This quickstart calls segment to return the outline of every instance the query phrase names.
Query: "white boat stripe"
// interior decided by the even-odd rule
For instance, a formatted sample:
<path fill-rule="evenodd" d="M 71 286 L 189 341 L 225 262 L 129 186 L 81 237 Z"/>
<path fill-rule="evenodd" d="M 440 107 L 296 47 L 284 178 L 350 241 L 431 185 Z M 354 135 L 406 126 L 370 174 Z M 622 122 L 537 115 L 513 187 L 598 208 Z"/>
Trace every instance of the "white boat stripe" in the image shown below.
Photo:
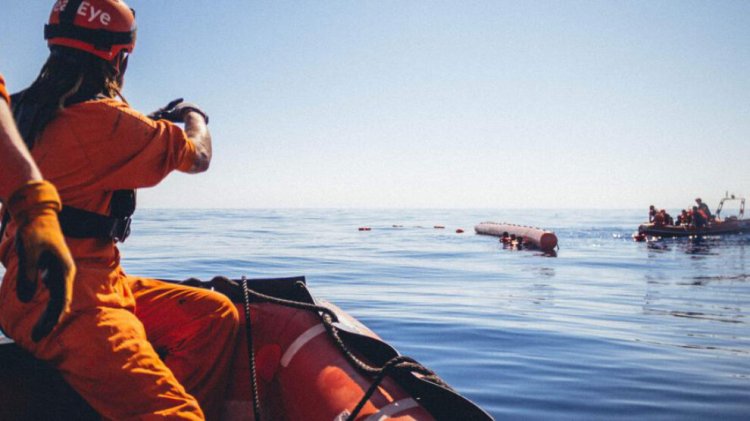
<path fill-rule="evenodd" d="M 419 405 L 414 399 L 410 398 L 406 398 L 398 401 L 393 402 L 386 406 L 382 408 L 376 413 L 369 416 L 365 421 L 381 421 L 386 419 L 405 410 L 417 407 Z"/>
<path fill-rule="evenodd" d="M 297 352 L 308 342 L 325 331 L 325 327 L 321 324 L 317 324 L 306 331 L 296 338 L 285 352 L 281 359 L 280 363 L 282 367 L 287 367 L 290 362 Z"/>

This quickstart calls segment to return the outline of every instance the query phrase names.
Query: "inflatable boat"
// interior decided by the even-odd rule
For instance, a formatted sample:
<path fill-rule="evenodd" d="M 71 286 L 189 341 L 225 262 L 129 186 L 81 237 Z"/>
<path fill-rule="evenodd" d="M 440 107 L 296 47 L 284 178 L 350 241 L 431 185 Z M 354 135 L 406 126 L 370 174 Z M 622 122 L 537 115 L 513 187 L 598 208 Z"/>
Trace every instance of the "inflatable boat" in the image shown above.
<path fill-rule="evenodd" d="M 690 225 L 656 225 L 652 223 L 639 225 L 638 229 L 637 238 L 642 238 L 646 236 L 661 237 L 683 237 L 714 236 L 735 234 L 750 233 L 750 219 L 744 219 L 745 202 L 745 198 L 727 194 L 721 201 L 715 213 L 715 221 L 710 222 L 707 226 L 698 228 Z M 737 202 L 739 205 L 739 211 L 737 215 L 722 219 L 721 215 L 727 202 Z"/>
<path fill-rule="evenodd" d="M 684 237 L 707 236 L 714 236 L 735 234 L 750 233 L 750 219 L 745 219 L 729 218 L 719 222 L 711 223 L 708 226 L 699 228 L 687 225 L 665 225 L 659 226 L 652 224 L 643 224 L 638 227 L 638 234 L 641 235 L 657 237 Z"/>
<path fill-rule="evenodd" d="M 533 244 L 537 248 L 546 252 L 552 252 L 558 246 L 558 240 L 556 236 L 553 232 L 534 227 L 505 223 L 487 222 L 483 222 L 475 226 L 475 233 L 483 235 L 488 235 L 500 237 L 506 232 L 510 235 L 523 238 L 524 242 Z"/>
<path fill-rule="evenodd" d="M 243 332 L 226 393 L 222 420 L 320 420 L 333 421 L 356 420 L 492 420 L 486 412 L 451 388 L 434 373 L 414 360 L 401 355 L 365 326 L 331 303 L 313 298 L 303 277 L 271 279 L 239 280 L 218 277 L 208 282 L 191 279 L 182 283 L 201 288 L 211 288 L 230 297 L 236 304 L 242 317 Z M 66 383 L 52 367 L 32 357 L 9 340 L 0 345 L 0 420 L 97 420 L 101 418 Z"/>

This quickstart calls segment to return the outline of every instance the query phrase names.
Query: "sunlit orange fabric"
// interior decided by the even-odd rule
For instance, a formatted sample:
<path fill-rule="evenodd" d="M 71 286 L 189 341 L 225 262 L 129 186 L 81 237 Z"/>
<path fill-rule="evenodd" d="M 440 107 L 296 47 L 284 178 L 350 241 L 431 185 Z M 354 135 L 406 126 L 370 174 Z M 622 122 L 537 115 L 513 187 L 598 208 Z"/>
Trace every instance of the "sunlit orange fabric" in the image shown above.
<path fill-rule="evenodd" d="M 7 91 L 5 85 L 5 81 L 1 73 L 0 76 L 0 98 L 3 98 L 6 102 L 10 103 L 10 99 Z"/>
<path fill-rule="evenodd" d="M 39 358 L 53 363 L 73 387 L 99 412 L 108 419 L 124 420 L 155 416 L 182 419 L 202 419 L 204 415 L 195 398 L 207 414 L 218 412 L 217 394 L 223 393 L 228 363 L 234 347 L 238 318 L 236 309 L 226 297 L 214 292 L 172 285 L 157 281 L 127 276 L 120 266 L 119 251 L 111 240 L 66 238 L 78 270 L 73 289 L 72 315 L 37 344 L 29 340 L 31 328 L 45 307 L 48 296 L 44 288 L 30 303 L 21 303 L 16 298 L 15 281 L 18 263 L 12 240 L 17 228 L 12 220 L 0 245 L 0 258 L 7 269 L 0 290 L 0 326 L 16 342 Z M 174 170 L 188 171 L 193 164 L 196 154 L 194 145 L 180 128 L 167 121 L 152 121 L 114 98 L 81 103 L 64 109 L 47 127 L 35 144 L 32 154 L 45 177 L 57 186 L 63 204 L 103 214 L 109 214 L 108 206 L 114 190 L 154 186 Z M 162 362 L 155 347 L 167 356 Z"/>

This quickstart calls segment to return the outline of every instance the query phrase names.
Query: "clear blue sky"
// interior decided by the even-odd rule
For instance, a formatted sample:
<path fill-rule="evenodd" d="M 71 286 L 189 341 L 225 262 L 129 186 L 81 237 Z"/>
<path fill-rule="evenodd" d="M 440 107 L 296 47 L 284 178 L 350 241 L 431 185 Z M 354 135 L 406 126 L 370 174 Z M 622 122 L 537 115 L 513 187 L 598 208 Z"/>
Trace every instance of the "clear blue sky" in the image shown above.
<path fill-rule="evenodd" d="M 685 207 L 700 195 L 714 207 L 725 190 L 750 196 L 750 1 L 319 1 L 301 2 L 130 0 L 139 20 L 138 42 L 126 77 L 125 96 L 135 108 L 147 112 L 180 95 L 203 106 L 210 115 L 215 151 L 210 172 L 195 176 L 176 174 L 157 187 L 140 193 L 142 207 L 488 207 L 492 208 L 585 207 Z M 52 1 L 1 0 L 0 68 L 14 91 L 26 86 L 35 78 L 48 52 L 41 35 Z"/>

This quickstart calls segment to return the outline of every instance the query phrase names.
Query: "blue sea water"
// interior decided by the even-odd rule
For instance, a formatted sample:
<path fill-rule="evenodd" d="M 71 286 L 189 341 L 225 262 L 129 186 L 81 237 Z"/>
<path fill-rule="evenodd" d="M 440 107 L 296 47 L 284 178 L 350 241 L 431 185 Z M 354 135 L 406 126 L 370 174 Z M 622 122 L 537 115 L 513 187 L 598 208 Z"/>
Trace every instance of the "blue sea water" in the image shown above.
<path fill-rule="evenodd" d="M 444 380 L 497 418 L 541 420 L 590 419 L 750 419 L 750 401 L 750 235 L 698 240 L 678 239 L 636 244 L 630 239 L 646 212 L 627 210 L 312 210 L 138 210 L 131 238 L 121 248 L 127 273 L 173 279 L 192 277 L 208 279 L 215 275 L 259 277 L 305 275 L 313 295 L 332 301 L 370 327 L 403 354 L 411 356 L 437 372 Z M 474 235 L 473 225 L 487 220 L 540 226 L 557 232 L 560 248 L 555 258 L 536 252 L 503 249 L 495 237 Z M 372 231 L 358 231 L 359 226 L 370 226 Z"/>

